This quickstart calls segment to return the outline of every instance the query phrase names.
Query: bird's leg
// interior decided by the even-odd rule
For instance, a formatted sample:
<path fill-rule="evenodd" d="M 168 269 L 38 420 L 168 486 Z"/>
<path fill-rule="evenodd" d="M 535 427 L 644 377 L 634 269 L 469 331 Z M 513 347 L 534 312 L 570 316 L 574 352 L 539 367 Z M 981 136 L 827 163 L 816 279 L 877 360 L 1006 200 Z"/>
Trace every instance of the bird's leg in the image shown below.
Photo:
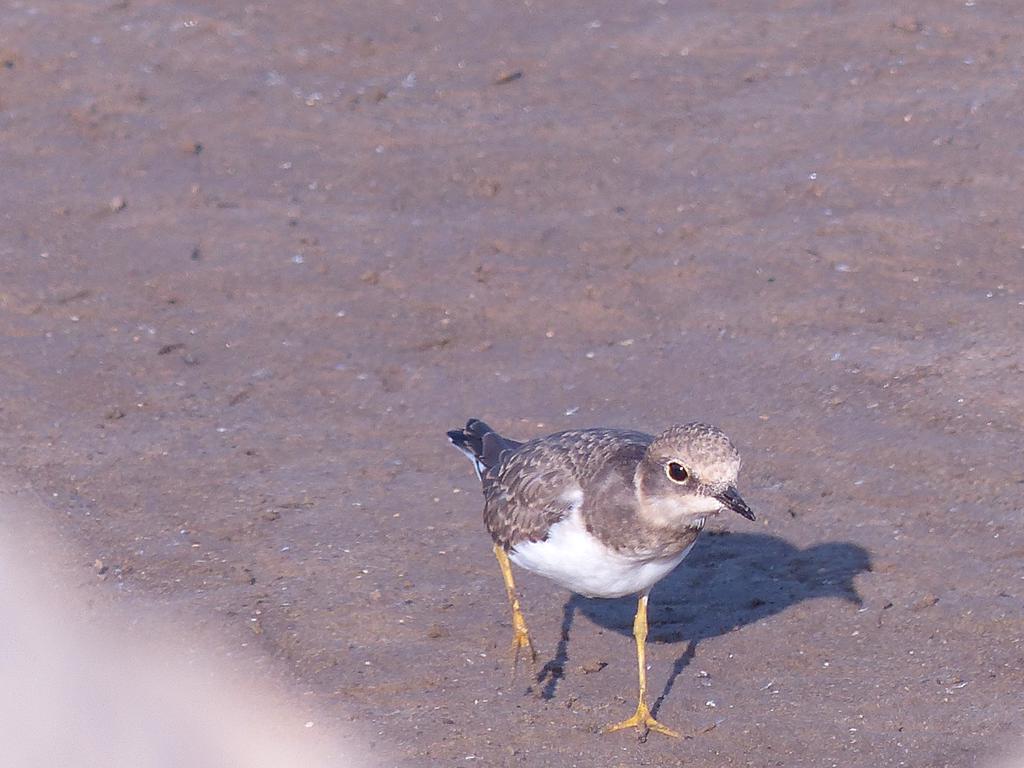
<path fill-rule="evenodd" d="M 608 726 L 604 731 L 609 732 L 635 727 L 644 736 L 651 730 L 668 736 L 679 737 L 678 733 L 658 722 L 651 713 L 646 702 L 647 687 L 646 682 L 646 670 L 645 647 L 648 627 L 647 620 L 647 612 L 648 596 L 645 592 L 639 599 L 633 628 L 636 646 L 639 676 L 639 691 L 637 709 L 633 716 L 621 722 Z"/>
<path fill-rule="evenodd" d="M 513 657 L 513 676 L 517 668 L 521 649 L 526 648 L 529 652 L 531 664 L 535 666 L 537 655 L 530 639 L 526 623 L 518 601 L 513 575 L 508 557 L 503 547 L 499 544 L 494 544 L 494 551 L 500 567 L 504 581 L 512 613 L 512 620 L 514 635 L 512 647 Z"/>

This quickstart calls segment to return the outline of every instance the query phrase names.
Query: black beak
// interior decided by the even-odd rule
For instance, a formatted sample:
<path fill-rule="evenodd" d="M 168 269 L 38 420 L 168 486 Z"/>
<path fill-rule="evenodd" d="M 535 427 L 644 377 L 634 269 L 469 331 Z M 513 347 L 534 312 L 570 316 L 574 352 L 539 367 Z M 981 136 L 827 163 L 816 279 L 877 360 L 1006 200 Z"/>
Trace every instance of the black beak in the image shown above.
<path fill-rule="evenodd" d="M 725 506 L 751 521 L 756 520 L 755 515 L 734 487 L 729 487 L 726 491 L 714 497 Z"/>

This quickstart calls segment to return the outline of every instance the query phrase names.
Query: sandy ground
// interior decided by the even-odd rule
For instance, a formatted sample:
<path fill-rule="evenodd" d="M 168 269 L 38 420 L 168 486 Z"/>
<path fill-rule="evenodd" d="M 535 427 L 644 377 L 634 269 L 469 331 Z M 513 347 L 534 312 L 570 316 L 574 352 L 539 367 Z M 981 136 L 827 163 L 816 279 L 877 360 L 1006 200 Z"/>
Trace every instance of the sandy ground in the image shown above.
<path fill-rule="evenodd" d="M 1024 729 L 1024 473 L 1020 462 L 1024 420 L 1024 228 L 1022 216 L 1024 25 L 1017 2 L 865 2 L 405 3 L 17 2 L 0 5 L 0 472 L 44 498 L 60 535 L 80 552 L 81 592 L 188 611 L 252 649 L 328 721 L 347 724 L 403 766 L 974 766 Z M 652 594 L 651 682 L 661 720 L 693 736 L 680 742 L 598 733 L 632 709 L 634 680 L 629 601 L 583 601 L 528 575 L 520 577 L 525 611 L 552 676 L 509 682 L 507 611 L 470 467 L 442 438 L 471 414 L 520 439 L 566 427 L 610 424 L 651 430 L 697 418 L 722 425 L 745 454 L 741 488 L 760 520 L 724 520 Z"/>

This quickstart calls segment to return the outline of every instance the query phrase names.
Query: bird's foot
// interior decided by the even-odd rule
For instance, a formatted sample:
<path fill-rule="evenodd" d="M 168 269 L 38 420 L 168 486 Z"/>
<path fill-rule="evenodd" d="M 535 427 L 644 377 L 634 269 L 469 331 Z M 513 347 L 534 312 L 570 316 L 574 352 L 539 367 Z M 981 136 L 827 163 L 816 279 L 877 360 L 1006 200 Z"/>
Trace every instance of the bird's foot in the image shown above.
<path fill-rule="evenodd" d="M 514 635 L 512 645 L 513 666 L 512 671 L 513 677 L 515 676 L 521 654 L 525 648 L 532 668 L 536 667 L 537 655 L 531 640 L 524 620 L 521 614 L 514 614 L 513 619 L 513 623 Z"/>
<path fill-rule="evenodd" d="M 610 725 L 605 728 L 606 733 L 632 728 L 636 728 L 641 738 L 646 738 L 647 734 L 652 731 L 671 737 L 680 738 L 680 734 L 657 721 L 651 713 L 645 702 L 641 700 L 634 715 L 626 720 Z"/>

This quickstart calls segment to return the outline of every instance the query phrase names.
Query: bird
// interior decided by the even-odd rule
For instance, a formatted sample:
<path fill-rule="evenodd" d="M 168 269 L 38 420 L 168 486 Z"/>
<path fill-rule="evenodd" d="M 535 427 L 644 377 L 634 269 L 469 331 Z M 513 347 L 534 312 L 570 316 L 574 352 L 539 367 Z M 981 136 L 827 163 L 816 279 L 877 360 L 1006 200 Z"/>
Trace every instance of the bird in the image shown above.
<path fill-rule="evenodd" d="M 652 586 L 671 572 L 690 552 L 707 519 L 729 509 L 752 521 L 756 516 L 736 488 L 741 456 L 729 438 L 716 426 L 697 422 L 671 426 L 657 435 L 616 428 L 593 428 L 564 431 L 522 442 L 506 438 L 475 417 L 462 428 L 446 432 L 450 442 L 473 462 L 484 496 L 483 522 L 492 539 L 512 615 L 513 673 L 524 649 L 535 665 L 537 657 L 518 598 L 510 562 L 586 597 L 613 598 L 637 595 L 637 606 L 633 626 L 639 682 L 636 710 L 631 717 L 606 727 L 605 733 L 633 728 L 645 739 L 650 730 L 675 738 L 680 734 L 655 719 L 647 703 L 646 647 L 648 599 Z"/>

